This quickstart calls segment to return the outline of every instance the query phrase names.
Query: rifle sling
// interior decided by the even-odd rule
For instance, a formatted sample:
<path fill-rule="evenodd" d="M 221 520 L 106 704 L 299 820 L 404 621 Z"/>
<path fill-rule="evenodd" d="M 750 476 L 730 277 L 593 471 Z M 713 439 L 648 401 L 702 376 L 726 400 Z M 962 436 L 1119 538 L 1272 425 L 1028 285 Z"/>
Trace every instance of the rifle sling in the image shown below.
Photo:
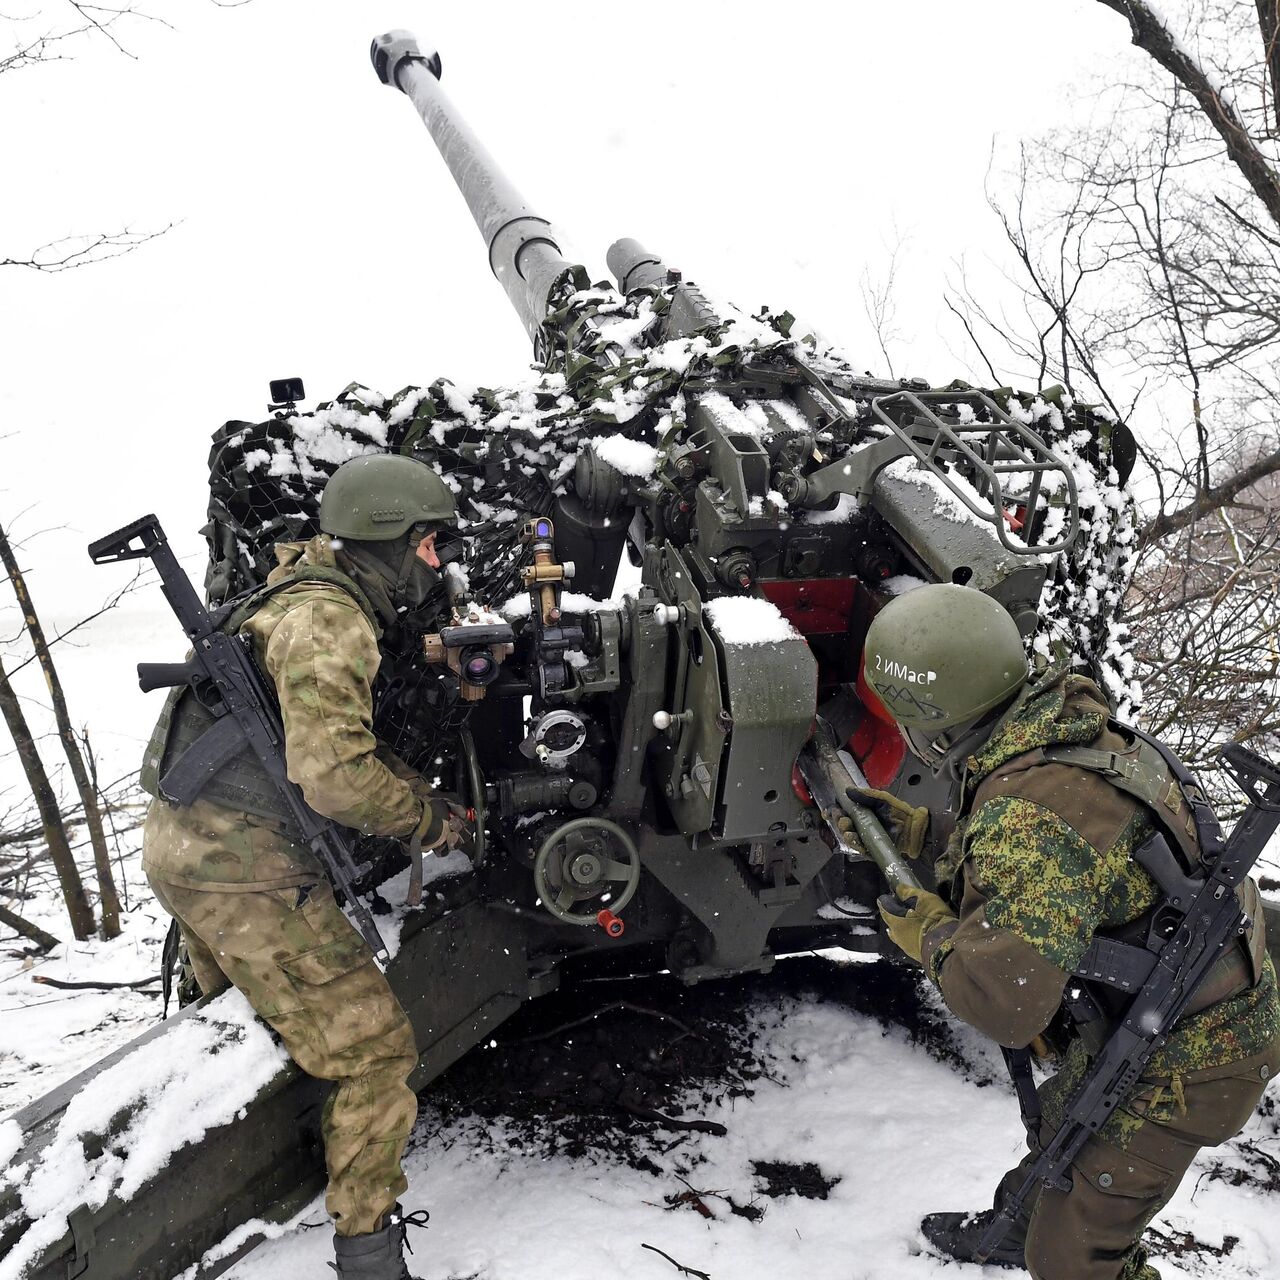
<path fill-rule="evenodd" d="M 1001 1046 L 1001 1051 L 1016 1094 L 1022 1119 L 1027 1132 L 1029 1143 L 1038 1147 L 1042 1109 L 1032 1070 L 1032 1053 L 1026 1048 L 1017 1049 Z"/>

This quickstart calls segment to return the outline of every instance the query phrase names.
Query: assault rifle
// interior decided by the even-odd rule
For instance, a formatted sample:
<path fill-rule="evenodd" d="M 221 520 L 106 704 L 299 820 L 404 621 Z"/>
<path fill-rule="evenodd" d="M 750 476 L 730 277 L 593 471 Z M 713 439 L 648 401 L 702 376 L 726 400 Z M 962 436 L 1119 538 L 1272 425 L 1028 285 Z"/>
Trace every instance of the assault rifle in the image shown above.
<path fill-rule="evenodd" d="M 96 565 L 149 557 L 160 576 L 162 591 L 192 644 L 192 656 L 184 663 L 140 663 L 137 668 L 142 691 L 186 685 L 216 719 L 188 753 L 196 763 L 193 775 L 182 778 L 181 794 L 166 792 L 175 801 L 190 803 L 202 785 L 248 746 L 280 793 L 306 845 L 313 851 L 376 958 L 385 963 L 390 957 L 372 916 L 353 886 L 368 867 L 355 859 L 351 837 L 343 827 L 310 809 L 299 786 L 288 779 L 284 749 L 284 734 L 275 691 L 262 673 L 246 639 L 220 631 L 221 618 L 210 615 L 179 564 L 155 515 L 148 515 L 88 545 L 89 556 Z"/>
<path fill-rule="evenodd" d="M 1250 802 L 1226 841 L 1208 804 L 1187 794 L 1200 836 L 1201 866 L 1191 883 L 1197 886 L 1189 901 L 1183 900 L 1166 927 L 1164 941 L 1154 952 L 1149 974 L 1129 1004 L 1122 1019 L 1096 1056 L 1070 1103 L 1064 1121 L 1039 1154 L 1021 1184 L 1005 1200 L 979 1244 L 975 1260 L 985 1262 L 1017 1220 L 1038 1185 L 1066 1191 L 1071 1187 L 1069 1167 L 1084 1145 L 1128 1097 L 1151 1058 L 1167 1038 L 1203 978 L 1222 954 L 1249 926 L 1237 892 L 1280 822 L 1280 769 L 1239 745 L 1228 745 L 1219 754 L 1226 768 Z M 1190 775 L 1170 752 L 1165 757 L 1186 794 Z"/>

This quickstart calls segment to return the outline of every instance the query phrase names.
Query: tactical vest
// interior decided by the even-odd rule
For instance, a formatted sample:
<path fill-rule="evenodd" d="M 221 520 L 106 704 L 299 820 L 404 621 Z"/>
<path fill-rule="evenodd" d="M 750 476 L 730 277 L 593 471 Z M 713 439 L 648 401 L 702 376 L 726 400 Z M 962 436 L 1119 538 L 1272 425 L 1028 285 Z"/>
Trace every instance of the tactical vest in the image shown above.
<path fill-rule="evenodd" d="M 161 783 L 167 770 L 191 748 L 216 719 L 188 685 L 171 688 L 146 750 L 139 783 L 151 796 L 173 803 L 162 791 Z M 301 837 L 277 788 L 263 772 L 252 750 L 247 748 L 202 785 L 200 798 L 232 809 L 278 821 L 293 840 Z M 350 596 L 369 620 L 376 636 L 382 632 L 378 617 L 367 596 L 350 576 L 326 566 L 301 563 L 278 581 L 256 588 L 224 605 L 213 614 L 218 629 L 233 636 L 272 596 L 302 583 L 313 582 L 335 586 Z"/>
<path fill-rule="evenodd" d="M 1034 801 L 1058 815 L 1095 849 L 1110 849 L 1141 806 L 1153 821 L 1157 835 L 1166 837 L 1167 884 L 1197 874 L 1201 859 L 1201 846 L 1193 804 L 1209 812 L 1207 800 L 1199 792 L 1182 765 L 1175 761 L 1184 776 L 1181 782 L 1160 746 L 1138 731 L 1111 720 L 1092 745 L 1050 744 L 1014 757 L 997 767 L 975 790 L 971 811 L 999 796 Z M 1171 901 L 1164 885 L 1154 876 L 1160 896 L 1155 904 L 1130 923 L 1098 932 L 1073 972 L 1087 986 L 1096 1006 L 1108 1017 L 1114 1017 L 1142 985 L 1146 975 L 1133 969 L 1134 951 L 1148 941 L 1158 913 Z M 1239 946 L 1228 948 L 1198 986 L 1184 1018 L 1251 989 L 1262 977 L 1266 960 L 1265 926 L 1258 890 L 1252 879 L 1246 879 L 1237 890 L 1249 926 Z M 1070 1011 L 1078 1023 L 1082 1016 L 1077 1008 Z"/>

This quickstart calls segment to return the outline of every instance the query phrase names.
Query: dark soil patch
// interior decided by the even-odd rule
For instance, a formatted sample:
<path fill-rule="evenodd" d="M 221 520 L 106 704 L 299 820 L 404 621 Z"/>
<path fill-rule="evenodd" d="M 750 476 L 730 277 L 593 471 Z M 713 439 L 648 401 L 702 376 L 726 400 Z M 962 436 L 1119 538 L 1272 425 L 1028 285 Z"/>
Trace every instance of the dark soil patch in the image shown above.
<path fill-rule="evenodd" d="M 1266 1147 L 1273 1146 L 1280 1135 L 1280 1105 L 1275 1094 L 1266 1094 L 1260 1102 L 1261 1132 L 1231 1139 L 1224 1147 L 1242 1163 L 1236 1164 L 1219 1159 L 1213 1161 L 1200 1176 L 1197 1186 L 1205 1182 L 1219 1181 L 1233 1187 L 1245 1186 L 1264 1193 L 1280 1193 L 1280 1160 Z"/>
<path fill-rule="evenodd" d="M 1222 1246 L 1215 1246 L 1200 1240 L 1190 1232 L 1173 1230 L 1166 1231 L 1149 1227 L 1143 1242 L 1159 1255 L 1187 1260 L 1204 1259 L 1221 1259 L 1231 1255 L 1240 1242 L 1240 1238 L 1231 1234 L 1224 1235 Z"/>
<path fill-rule="evenodd" d="M 503 1121 L 502 1127 L 468 1127 L 466 1140 L 500 1155 L 505 1150 L 618 1160 L 656 1177 L 693 1168 L 690 1132 L 721 1133 L 737 1099 L 750 1097 L 761 1078 L 776 1078 L 783 1065 L 772 1059 L 759 1015 L 784 1010 L 788 1002 L 829 1002 L 907 1033 L 912 1042 L 939 1059 L 972 1075 L 973 1068 L 949 1025 L 922 994 L 923 978 L 915 971 L 881 962 L 841 965 L 817 956 L 780 961 L 773 973 L 687 987 L 666 976 L 582 983 L 527 1004 L 484 1045 L 458 1062 L 430 1088 L 424 1098 L 437 1123 L 419 1127 L 418 1142 L 434 1138 L 450 1123 L 470 1117 Z"/>
<path fill-rule="evenodd" d="M 803 1198 L 826 1200 L 830 1192 L 841 1180 L 839 1176 L 828 1178 L 822 1171 L 819 1166 L 812 1162 L 798 1163 L 775 1161 L 752 1161 L 752 1172 L 765 1183 L 760 1192 L 771 1199 L 795 1194 Z"/>

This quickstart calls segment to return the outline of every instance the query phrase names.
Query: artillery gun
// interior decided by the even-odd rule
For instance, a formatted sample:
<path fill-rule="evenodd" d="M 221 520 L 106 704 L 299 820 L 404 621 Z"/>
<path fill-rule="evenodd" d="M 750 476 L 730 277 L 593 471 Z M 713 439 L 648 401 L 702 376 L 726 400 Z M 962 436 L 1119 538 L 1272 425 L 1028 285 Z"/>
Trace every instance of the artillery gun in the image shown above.
<path fill-rule="evenodd" d="M 318 493 L 334 464 L 358 452 L 393 448 L 437 468 L 458 487 L 464 529 L 451 549 L 449 625 L 390 654 L 379 680 L 376 729 L 410 764 L 438 767 L 479 813 L 474 868 L 433 881 L 423 906 L 405 913 L 388 975 L 414 1026 L 421 1052 L 412 1083 L 421 1090 L 527 1001 L 586 974 L 674 972 L 689 983 L 769 968 L 780 954 L 824 946 L 879 951 L 877 841 L 839 821 L 840 787 L 860 777 L 933 815 L 922 856 L 947 838 L 948 786 L 907 764 L 897 733 L 859 676 L 862 637 L 888 596 L 926 580 L 968 583 L 1001 601 L 1030 642 L 1048 599 L 1075 610 L 1075 634 L 1106 632 L 1070 589 L 1110 553 L 1106 503 L 1083 510 L 1076 475 L 1115 488 L 1133 463 L 1133 442 L 1122 426 L 1061 399 L 862 376 L 787 316 L 730 312 L 635 240 L 618 240 L 606 257 L 615 283 L 600 284 L 561 254 L 556 231 L 511 186 L 442 91 L 440 58 L 393 31 L 371 48 L 377 76 L 412 99 L 472 212 L 494 271 L 531 339 L 542 372 L 524 387 L 465 395 L 444 381 L 385 400 L 356 385 L 308 415 L 288 404 L 265 423 L 230 422 L 214 436 L 206 592 L 217 603 L 263 579 L 273 542 L 314 534 Z M 32 1280 L 164 1280 L 203 1260 L 200 1276 L 218 1275 L 324 1185 L 318 1131 L 325 1086 L 284 1065 L 231 1118 L 170 1153 L 164 1168 L 127 1192 L 109 1178 L 80 1201 L 34 1211 L 13 1181 L 0 1183 L 0 1272 L 15 1258 Z M 12 1164 L 33 1167 L 70 1142 L 104 1169 L 138 1122 L 133 1109 L 93 1134 L 70 1132 L 70 1103 L 207 1013 L 201 1000 L 17 1115 L 23 1143 Z M 796 767 L 820 713 L 824 738 L 804 774 Z M 612 595 L 624 555 L 639 574 L 630 594 Z M 930 880 L 928 855 L 893 871 Z M 396 851 L 372 848 L 372 859 L 394 872 Z"/>

